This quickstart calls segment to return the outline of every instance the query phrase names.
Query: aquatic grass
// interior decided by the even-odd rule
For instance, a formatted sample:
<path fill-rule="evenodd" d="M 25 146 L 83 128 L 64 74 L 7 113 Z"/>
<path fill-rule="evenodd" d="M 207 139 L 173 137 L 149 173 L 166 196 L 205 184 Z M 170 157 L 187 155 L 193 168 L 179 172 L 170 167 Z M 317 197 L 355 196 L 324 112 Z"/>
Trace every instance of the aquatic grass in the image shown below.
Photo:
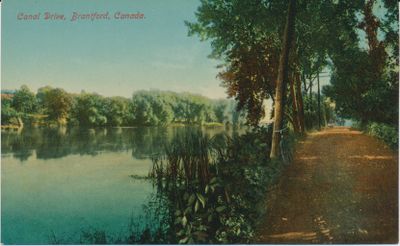
<path fill-rule="evenodd" d="M 198 131 L 193 132 L 182 135 L 177 135 L 173 141 L 168 145 L 165 146 L 165 154 L 157 156 L 152 158 L 153 164 L 149 176 L 159 181 L 163 181 L 169 184 L 173 183 L 174 186 L 179 186 L 182 182 L 188 186 L 191 185 L 194 181 L 199 182 L 203 189 L 207 183 L 208 184 L 211 178 L 210 167 L 213 163 L 212 158 L 211 141 L 209 136 Z"/>

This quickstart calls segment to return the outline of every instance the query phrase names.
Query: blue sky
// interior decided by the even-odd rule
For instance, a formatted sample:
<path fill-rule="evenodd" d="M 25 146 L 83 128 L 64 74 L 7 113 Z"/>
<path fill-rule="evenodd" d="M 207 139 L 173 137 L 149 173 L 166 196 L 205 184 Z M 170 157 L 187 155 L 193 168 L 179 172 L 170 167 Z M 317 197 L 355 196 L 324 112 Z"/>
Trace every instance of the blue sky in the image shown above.
<path fill-rule="evenodd" d="M 2 89 L 15 89 L 26 83 L 34 92 L 39 88 L 47 85 L 63 88 L 70 92 L 79 92 L 83 90 L 109 96 L 123 96 L 130 97 L 134 91 L 152 89 L 169 90 L 181 92 L 186 91 L 197 93 L 213 98 L 226 98 L 224 89 L 216 78 L 218 62 L 207 58 L 211 51 L 209 43 L 199 41 L 198 37 L 188 37 L 184 20 L 194 21 L 194 13 L 200 3 L 199 0 L 70 0 L 4 0 L 2 6 Z M 145 16 L 144 20 L 91 20 L 69 21 L 74 11 L 83 14 L 96 12 L 103 13 L 108 11 L 111 18 L 115 12 L 133 13 L 142 12 Z M 45 12 L 64 14 L 66 21 L 47 21 L 42 19 Z M 25 21 L 16 19 L 19 13 L 30 14 L 41 13 L 42 20 Z M 380 4 L 376 4 L 374 11 L 380 18 L 385 13 Z M 359 30 L 360 45 L 366 47 L 365 34 Z M 329 84 L 329 77 L 321 79 L 321 85 Z"/>
<path fill-rule="evenodd" d="M 224 91 L 216 77 L 218 62 L 207 58 L 211 51 L 209 43 L 199 42 L 198 37 L 187 37 L 187 28 L 184 24 L 185 20 L 193 21 L 195 11 L 199 4 L 199 0 L 171 0 L 167 1 L 145 0 L 116 0 L 112 1 L 98 0 L 71 0 L 67 1 L 57 0 L 7 0 L 2 3 L 2 89 L 13 89 L 25 84 L 35 91 L 39 88 L 46 85 L 63 88 L 70 92 L 78 92 L 84 90 L 110 96 L 118 95 L 130 97 L 134 91 L 144 89 L 155 89 L 179 91 L 188 91 L 205 95 L 214 98 L 226 97 Z M 92 21 L 82 20 L 74 22 L 69 21 L 74 12 L 89 13 L 107 11 L 112 18 L 116 11 L 128 13 L 144 12 L 145 20 L 102 20 Z M 41 13 L 41 20 L 26 21 L 16 19 L 19 13 L 32 14 Z M 55 20 L 51 21 L 42 20 L 45 12 L 64 14 L 66 21 Z"/>

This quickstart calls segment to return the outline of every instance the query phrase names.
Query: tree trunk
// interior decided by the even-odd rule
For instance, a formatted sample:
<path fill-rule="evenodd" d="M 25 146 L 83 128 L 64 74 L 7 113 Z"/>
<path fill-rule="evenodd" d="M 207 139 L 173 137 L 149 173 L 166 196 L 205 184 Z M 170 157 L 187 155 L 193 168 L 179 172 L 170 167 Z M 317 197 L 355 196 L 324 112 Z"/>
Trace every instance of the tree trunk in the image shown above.
<path fill-rule="evenodd" d="M 310 74 L 309 80 L 310 84 L 309 85 L 309 108 L 312 113 L 313 106 L 312 108 L 313 105 L 312 104 L 312 94 L 313 80 L 311 75 Z"/>
<path fill-rule="evenodd" d="M 287 18 L 285 26 L 282 48 L 279 63 L 278 74 L 276 82 L 275 99 L 274 120 L 271 149 L 270 156 L 271 159 L 275 158 L 279 156 L 279 149 L 280 135 L 279 131 L 283 128 L 283 118 L 285 102 L 286 85 L 288 78 L 288 61 L 290 50 L 291 43 L 294 31 L 295 19 L 295 10 L 296 0 L 290 0 L 288 8 Z"/>
<path fill-rule="evenodd" d="M 318 94 L 318 127 L 320 128 L 318 128 L 320 131 L 321 127 L 321 107 L 320 102 L 321 104 L 320 99 L 321 99 L 320 96 L 320 82 L 319 71 L 317 75 L 317 76 Z"/>
<path fill-rule="evenodd" d="M 284 117 L 285 115 L 289 123 L 293 125 L 294 123 L 294 118 L 291 116 L 293 115 L 291 115 L 287 112 L 285 112 L 284 115 Z"/>
<path fill-rule="evenodd" d="M 293 75 L 290 80 L 290 94 L 292 101 L 292 124 L 295 132 L 298 133 L 300 132 L 298 112 L 297 105 L 297 100 L 295 92 L 295 85 L 294 79 L 295 81 L 295 76 Z"/>
<path fill-rule="evenodd" d="M 301 80 L 299 81 L 303 81 L 304 88 L 305 94 L 306 95 L 307 95 L 309 87 L 308 89 L 307 86 L 307 80 L 305 75 L 303 73 L 301 76 Z"/>
<path fill-rule="evenodd" d="M 309 116 L 307 118 L 307 126 L 310 130 L 311 129 L 314 127 L 315 118 L 314 120 L 313 109 L 312 91 L 313 84 L 312 75 L 310 75 L 309 78 L 309 89 L 308 108 L 307 108 L 309 112 Z"/>
<path fill-rule="evenodd" d="M 302 134 L 305 133 L 304 116 L 304 108 L 302 95 L 301 86 L 301 80 L 300 75 L 297 71 L 295 78 L 296 84 L 296 99 L 298 111 L 298 118 L 300 131 Z"/>

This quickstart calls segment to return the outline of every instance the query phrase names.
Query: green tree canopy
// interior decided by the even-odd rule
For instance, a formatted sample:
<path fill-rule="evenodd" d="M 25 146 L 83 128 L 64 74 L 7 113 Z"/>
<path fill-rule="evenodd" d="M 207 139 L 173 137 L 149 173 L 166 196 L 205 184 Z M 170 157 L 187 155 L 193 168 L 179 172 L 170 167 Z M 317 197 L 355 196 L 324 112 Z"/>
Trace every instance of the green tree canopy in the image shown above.
<path fill-rule="evenodd" d="M 37 108 L 37 102 L 34 93 L 30 91 L 30 90 L 26 85 L 22 85 L 19 90 L 16 91 L 13 97 L 12 102 L 12 107 L 17 111 L 26 114 L 30 114 L 35 113 L 35 112 Z"/>
<path fill-rule="evenodd" d="M 72 99 L 71 95 L 64 90 L 59 88 L 44 87 L 39 89 L 37 95 L 38 100 L 40 101 L 44 109 L 44 111 L 48 116 L 50 120 L 54 120 L 59 122 L 65 124 L 71 108 L 72 106 Z"/>

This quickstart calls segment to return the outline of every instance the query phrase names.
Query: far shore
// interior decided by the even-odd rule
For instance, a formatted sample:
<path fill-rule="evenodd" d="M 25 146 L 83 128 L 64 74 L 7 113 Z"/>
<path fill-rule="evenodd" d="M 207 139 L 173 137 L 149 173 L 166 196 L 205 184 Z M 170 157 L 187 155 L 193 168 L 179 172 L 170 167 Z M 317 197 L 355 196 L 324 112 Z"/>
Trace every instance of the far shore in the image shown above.
<path fill-rule="evenodd" d="M 153 125 L 133 126 L 106 126 L 98 127 L 78 126 L 70 126 L 73 127 L 96 128 L 124 128 L 128 129 L 131 128 L 152 127 L 188 127 L 192 126 L 209 127 L 216 127 L 233 126 L 230 124 L 226 124 L 215 122 L 208 122 L 206 123 L 199 124 L 187 123 L 172 123 L 164 125 Z M 3 130 L 12 129 L 16 130 L 24 128 L 24 126 L 16 125 L 1 125 L 1 129 Z M 60 127 L 71 127 L 67 125 L 58 125 L 54 126 L 50 125 L 34 125 L 32 126 L 27 126 L 30 127 L 43 127 L 47 128 Z"/>

